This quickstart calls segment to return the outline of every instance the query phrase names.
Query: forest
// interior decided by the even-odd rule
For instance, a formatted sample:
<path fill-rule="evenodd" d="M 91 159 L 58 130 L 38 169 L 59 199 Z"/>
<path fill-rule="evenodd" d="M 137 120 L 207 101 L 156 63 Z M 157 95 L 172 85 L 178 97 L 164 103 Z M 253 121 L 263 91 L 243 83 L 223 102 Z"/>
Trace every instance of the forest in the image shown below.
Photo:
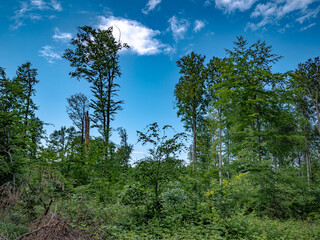
<path fill-rule="evenodd" d="M 137 161 L 131 159 L 134 143 L 128 142 L 128 134 L 124 128 L 114 129 L 113 125 L 118 113 L 125 105 L 118 95 L 120 88 L 118 80 L 121 76 L 119 51 L 125 51 L 131 47 L 114 38 L 112 28 L 102 30 L 83 25 L 70 43 L 72 48 L 65 50 L 63 57 L 66 64 L 70 64 L 69 81 L 84 80 L 90 85 L 91 95 L 77 93 L 66 99 L 66 117 L 71 119 L 73 126 L 57 129 L 48 135 L 46 131 L 46 123 L 37 117 L 38 106 L 34 102 L 38 81 L 38 71 L 29 61 L 17 67 L 16 76 L 6 76 L 6 69 L 0 68 L 0 239 L 238 239 L 320 239 L 320 58 L 302 59 L 297 68 L 287 72 L 275 72 L 271 69 L 282 57 L 273 52 L 272 46 L 264 41 L 249 43 L 242 35 L 236 38 L 232 49 L 226 49 L 224 59 L 192 52 L 180 58 L 176 63 L 180 76 L 175 87 L 173 98 L 177 114 L 184 126 L 186 132 L 175 132 L 174 126 L 151 123 L 143 129 L 137 129 L 138 141 L 148 149 L 148 155 Z M 120 142 L 112 142 L 110 134 L 119 134 Z M 97 137 L 91 134 L 90 129 L 97 129 Z M 187 159 L 182 159 L 183 152 L 187 153 Z"/>

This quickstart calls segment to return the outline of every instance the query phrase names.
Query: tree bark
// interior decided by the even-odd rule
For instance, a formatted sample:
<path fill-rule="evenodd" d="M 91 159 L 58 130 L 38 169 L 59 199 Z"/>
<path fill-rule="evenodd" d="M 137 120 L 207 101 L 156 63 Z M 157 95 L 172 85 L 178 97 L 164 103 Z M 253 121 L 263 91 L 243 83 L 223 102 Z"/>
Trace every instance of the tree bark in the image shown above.
<path fill-rule="evenodd" d="M 307 171 L 307 181 L 309 185 L 310 182 L 310 178 L 311 170 L 310 163 L 310 159 L 309 146 L 307 138 L 305 141 L 305 159 Z"/>
<path fill-rule="evenodd" d="M 195 171 L 196 167 L 196 156 L 197 158 L 196 153 L 196 118 L 194 115 L 193 122 L 192 130 L 193 132 L 193 145 L 192 154 L 193 168 Z"/>
<path fill-rule="evenodd" d="M 87 155 L 89 150 L 90 134 L 90 118 L 87 110 L 85 117 L 84 116 L 85 120 L 85 149 Z"/>
<path fill-rule="evenodd" d="M 222 182 L 222 169 L 221 171 L 222 163 L 222 145 L 221 138 L 222 134 L 221 121 L 221 111 L 220 109 L 218 110 L 219 116 L 219 183 L 221 186 Z"/>

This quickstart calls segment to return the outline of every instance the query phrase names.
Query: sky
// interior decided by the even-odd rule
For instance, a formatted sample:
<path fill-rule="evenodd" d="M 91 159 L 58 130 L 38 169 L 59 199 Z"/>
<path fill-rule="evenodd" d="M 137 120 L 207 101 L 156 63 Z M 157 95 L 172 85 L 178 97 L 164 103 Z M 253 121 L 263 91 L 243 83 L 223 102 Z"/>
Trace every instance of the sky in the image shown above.
<path fill-rule="evenodd" d="M 273 46 L 273 52 L 284 57 L 272 68 L 276 73 L 295 69 L 299 63 L 320 55 L 320 0 L 170 0 L 24 0 L 0 0 L 0 66 L 5 68 L 8 77 L 14 77 L 18 66 L 29 60 L 37 70 L 40 82 L 37 87 L 37 94 L 34 99 L 38 107 L 37 116 L 47 124 L 46 129 L 48 134 L 62 126 L 71 126 L 72 124 L 66 112 L 67 98 L 76 93 L 80 92 L 90 96 L 89 84 L 84 80 L 71 79 L 68 73 L 72 70 L 67 60 L 62 58 L 65 49 L 71 48 L 70 39 L 76 36 L 77 28 L 86 25 L 103 29 L 113 26 L 115 38 L 130 45 L 131 49 L 120 51 L 121 78 L 115 80 L 120 84 L 119 99 L 124 100 L 123 110 L 117 114 L 112 124 L 113 129 L 123 127 L 127 130 L 130 143 L 134 144 L 133 160 L 146 156 L 146 149 L 137 143 L 137 130 L 141 131 L 150 123 L 157 122 L 161 125 L 170 124 L 179 132 L 185 131 L 176 113 L 174 94 L 174 87 L 179 79 L 179 70 L 175 62 L 192 51 L 206 56 L 206 62 L 214 56 L 225 57 L 225 49 L 231 49 L 237 36 L 242 35 L 251 44 L 258 40 L 265 40 L 267 44 Z M 117 143 L 119 139 L 115 131 L 111 139 Z M 93 129 L 93 136 L 98 133 Z"/>

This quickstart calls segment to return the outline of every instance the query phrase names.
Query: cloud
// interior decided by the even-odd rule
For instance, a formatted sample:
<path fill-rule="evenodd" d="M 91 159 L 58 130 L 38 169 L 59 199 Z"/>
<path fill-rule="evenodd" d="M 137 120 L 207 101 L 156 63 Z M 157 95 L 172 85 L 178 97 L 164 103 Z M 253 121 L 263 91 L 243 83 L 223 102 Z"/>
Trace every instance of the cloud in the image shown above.
<path fill-rule="evenodd" d="M 149 14 L 148 13 L 156 8 L 156 6 L 160 4 L 162 0 L 149 0 L 145 8 L 144 10 L 143 8 L 142 12 L 145 14 Z"/>
<path fill-rule="evenodd" d="M 59 12 L 63 10 L 61 6 L 60 2 L 53 0 L 51 1 L 51 5 L 56 11 L 60 11 Z"/>
<path fill-rule="evenodd" d="M 227 12 L 234 12 L 235 10 L 244 11 L 245 11 L 251 8 L 252 6 L 257 0 L 215 0 L 215 5 L 217 8 L 225 10 Z M 207 5 L 211 4 L 209 0 L 205 1 L 205 5 Z"/>
<path fill-rule="evenodd" d="M 198 32 L 205 27 L 205 22 L 204 22 L 201 20 L 195 20 L 194 25 L 193 31 L 196 32 Z"/>
<path fill-rule="evenodd" d="M 65 33 L 61 32 L 58 28 L 55 28 L 55 32 L 53 36 L 53 39 L 58 40 L 65 42 L 69 41 L 72 37 L 72 34 L 70 33 Z"/>
<path fill-rule="evenodd" d="M 302 31 L 304 31 L 316 25 L 316 23 L 313 23 L 309 25 L 300 29 Z"/>
<path fill-rule="evenodd" d="M 280 20 L 281 20 L 285 17 L 291 16 L 295 18 L 297 22 L 301 24 L 306 20 L 311 18 L 315 18 L 318 14 L 320 10 L 320 5 L 315 9 L 311 9 L 310 6 L 314 3 L 320 0 L 276 0 L 263 4 L 258 4 L 255 9 L 251 14 L 251 18 L 262 18 L 260 22 L 256 23 L 249 23 L 247 27 L 253 30 L 256 30 L 269 24 L 278 24 Z"/>
<path fill-rule="evenodd" d="M 39 56 L 41 56 L 45 58 L 49 63 L 53 63 L 55 59 L 56 60 L 61 59 L 61 56 L 57 53 L 55 52 L 53 47 L 47 45 L 41 48 L 43 49 L 39 51 Z"/>
<path fill-rule="evenodd" d="M 173 38 L 174 36 L 175 41 L 178 41 L 179 39 L 183 39 L 186 32 L 187 32 L 189 25 L 189 21 L 185 19 L 178 19 L 174 16 L 172 16 L 169 20 L 170 26 L 169 28 L 172 32 Z"/>
<path fill-rule="evenodd" d="M 50 2 L 48 2 L 41 0 L 30 0 L 30 4 L 29 4 L 31 8 L 42 10 L 49 10 L 62 11 L 61 3 L 55 0 L 51 0 Z"/>
<path fill-rule="evenodd" d="M 296 19 L 301 25 L 305 20 L 312 18 L 316 18 L 320 10 L 320 6 L 318 7 L 317 8 L 313 10 L 309 10 L 305 12 L 302 16 Z"/>
<path fill-rule="evenodd" d="M 17 29 L 23 25 L 24 25 L 24 20 L 28 19 L 35 20 L 39 20 L 43 17 L 39 14 L 39 11 L 43 12 L 44 11 L 54 11 L 59 12 L 63 10 L 61 6 L 60 2 L 59 2 L 55 0 L 48 1 L 38 0 L 28 0 L 30 1 L 25 1 L 20 3 L 20 9 L 16 10 L 15 15 L 11 18 L 14 22 L 11 26 L 12 29 Z"/>
<path fill-rule="evenodd" d="M 114 27 L 113 32 L 116 39 L 120 38 L 122 42 L 128 43 L 132 51 L 140 55 L 153 55 L 158 54 L 163 52 L 165 53 L 170 52 L 171 47 L 167 44 L 163 44 L 160 40 L 154 38 L 159 35 L 161 31 L 151 29 L 134 20 L 132 20 L 111 16 L 109 17 L 100 17 L 100 22 L 98 28 L 102 29 L 106 29 L 110 27 Z"/>

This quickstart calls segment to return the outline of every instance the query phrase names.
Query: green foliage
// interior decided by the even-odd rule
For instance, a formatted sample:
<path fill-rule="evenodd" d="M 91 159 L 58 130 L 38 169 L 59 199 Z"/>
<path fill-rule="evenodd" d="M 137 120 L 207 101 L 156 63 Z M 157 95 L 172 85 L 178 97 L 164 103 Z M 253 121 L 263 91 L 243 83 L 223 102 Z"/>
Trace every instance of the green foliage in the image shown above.
<path fill-rule="evenodd" d="M 0 221 L 0 237 L 3 239 L 15 239 L 21 235 L 26 233 L 28 232 L 28 228 L 24 225 L 17 225 L 12 222 L 13 221 L 8 222 Z"/>
<path fill-rule="evenodd" d="M 76 38 L 70 42 L 76 49 L 67 49 L 64 56 L 75 70 L 69 74 L 78 79 L 84 78 L 90 83 L 93 97 L 89 106 L 87 97 L 80 93 L 68 98 L 67 112 L 75 126 L 57 128 L 45 139 L 42 121 L 35 116 L 37 108 L 33 100 L 37 78 L 37 70 L 28 62 L 18 67 L 17 76 L 11 79 L 6 76 L 4 69 L 0 69 L 0 238 L 16 239 L 20 235 L 34 230 L 44 218 L 57 218 L 67 222 L 73 229 L 87 232 L 97 239 L 319 239 L 320 233 L 320 173 L 319 88 L 319 57 L 299 65 L 297 70 L 288 74 L 274 73 L 271 66 L 280 59 L 265 42 L 258 41 L 250 46 L 243 37 L 238 37 L 233 50 L 228 50 L 225 58 L 214 57 L 205 65 L 205 57 L 193 52 L 180 59 L 177 64 L 180 69 L 180 79 L 175 88 L 175 95 L 178 112 L 187 129 L 193 131 L 192 164 L 179 159 L 186 140 L 185 133 L 176 133 L 169 124 L 161 127 L 156 123 L 148 125 L 144 131 L 138 131 L 138 142 L 148 148 L 148 155 L 142 159 L 132 162 L 131 155 L 134 145 L 128 142 L 128 134 L 124 128 L 118 128 L 120 143 L 109 140 L 112 129 L 110 123 L 121 108 L 122 101 L 116 101 L 118 86 L 114 81 L 120 76 L 119 51 L 129 46 L 116 41 L 112 34 L 112 29 L 98 30 L 85 26 L 80 28 Z M 94 110 L 91 117 L 102 136 L 90 138 L 90 144 L 84 145 L 84 114 L 89 107 Z"/>
<path fill-rule="evenodd" d="M 137 131 L 139 138 L 138 140 L 144 145 L 150 144 L 152 148 L 149 149 L 150 157 L 140 160 L 136 165 L 136 179 L 146 186 L 147 189 L 153 193 L 153 199 L 150 207 L 152 208 L 153 214 L 155 214 L 159 212 L 161 208 L 159 197 L 162 191 L 162 185 L 171 180 L 177 177 L 178 171 L 182 161 L 176 159 L 176 154 L 180 152 L 184 146 L 182 141 L 185 136 L 183 133 L 176 133 L 169 140 L 165 132 L 173 127 L 166 125 L 162 127 L 163 135 L 160 134 L 160 129 L 157 123 L 154 123 L 147 126 L 147 130 L 145 133 Z"/>
<path fill-rule="evenodd" d="M 213 217 L 223 217 L 223 218 L 232 216 L 240 212 L 246 208 L 252 207 L 252 203 L 254 195 L 257 191 L 255 187 L 248 181 L 247 173 L 241 173 L 232 179 L 223 180 L 221 185 L 214 180 L 212 184 L 210 190 L 206 192 L 206 196 L 207 196 Z"/>
<path fill-rule="evenodd" d="M 179 73 L 181 76 L 178 83 L 176 84 L 174 93 L 176 101 L 176 107 L 178 108 L 177 115 L 181 117 L 181 119 L 185 126 L 186 130 L 192 130 L 193 137 L 192 154 L 192 160 L 195 168 L 196 167 L 197 155 L 196 148 L 197 150 L 197 141 L 196 137 L 198 128 L 201 124 L 202 119 L 206 109 L 206 105 L 207 101 L 205 91 L 205 71 L 204 64 L 205 56 L 192 52 L 188 55 L 183 57 L 177 61 L 177 65 L 180 69 Z"/>
<path fill-rule="evenodd" d="M 108 28 L 107 30 L 95 29 L 89 26 L 84 26 L 79 28 L 79 32 L 77 33 L 77 37 L 71 40 L 71 44 L 75 46 L 75 50 L 67 49 L 62 57 L 69 61 L 71 66 L 75 68 L 74 72 L 70 73 L 71 77 L 74 77 L 78 79 L 86 79 L 91 85 L 91 90 L 93 97 L 90 106 L 94 111 L 92 119 L 104 139 L 107 147 L 108 145 L 111 132 L 110 121 L 113 120 L 115 115 L 121 108 L 122 101 L 116 101 L 118 84 L 113 81 L 121 75 L 119 63 L 119 56 L 118 52 L 123 48 L 129 48 L 129 46 L 116 41 L 112 33 L 113 31 L 112 27 Z"/>

